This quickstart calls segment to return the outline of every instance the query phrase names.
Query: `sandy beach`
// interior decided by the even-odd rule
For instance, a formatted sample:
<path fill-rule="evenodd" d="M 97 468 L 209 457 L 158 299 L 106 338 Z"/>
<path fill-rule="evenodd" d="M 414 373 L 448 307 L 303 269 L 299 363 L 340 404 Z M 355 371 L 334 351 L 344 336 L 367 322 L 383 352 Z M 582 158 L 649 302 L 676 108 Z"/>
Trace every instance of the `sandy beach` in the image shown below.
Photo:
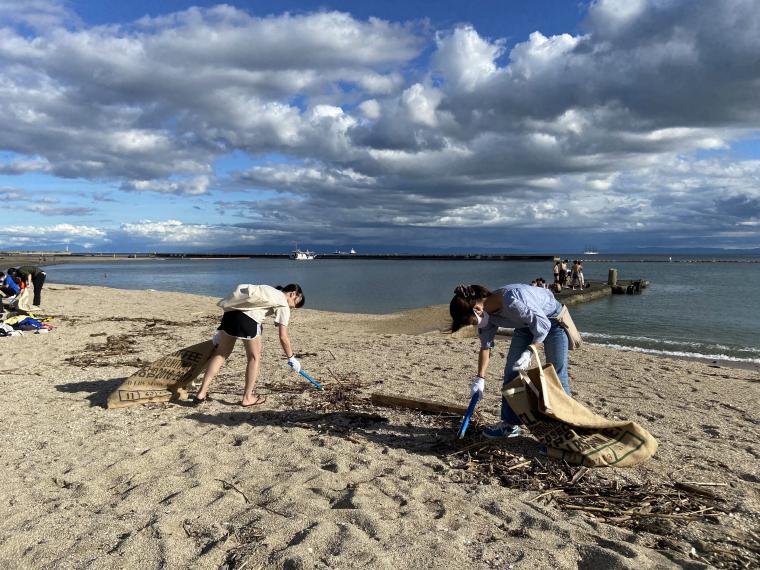
<path fill-rule="evenodd" d="M 482 448 L 478 427 L 497 419 L 501 368 L 509 338 L 499 339 L 478 421 L 461 442 L 452 440 L 460 418 L 371 405 L 369 395 L 375 391 L 465 405 L 478 347 L 475 338 L 455 338 L 440 331 L 446 324 L 445 306 L 391 315 L 355 315 L 299 309 L 291 321 L 291 338 L 305 370 L 326 384 L 321 393 L 287 369 L 272 325 L 264 327 L 264 358 L 257 391 L 269 399 L 259 408 L 240 408 L 245 360 L 240 345 L 210 390 L 213 400 L 195 408 L 181 402 L 105 410 L 106 396 L 139 367 L 167 353 L 210 338 L 219 320 L 216 298 L 185 294 L 45 284 L 42 313 L 52 315 L 53 332 L 0 339 L 0 440 L 0 561 L 5 568 L 250 568 L 671 568 L 744 567 L 758 563 L 760 550 L 759 379 L 756 371 L 612 350 L 588 344 L 571 354 L 570 375 L 576 398 L 603 416 L 637 421 L 658 439 L 660 448 L 652 460 L 628 469 L 593 469 L 585 477 L 587 487 L 662 489 L 681 482 L 703 491 L 710 504 L 693 516 L 625 516 L 558 507 L 551 499 L 552 473 L 567 468 L 541 457 L 535 440 L 528 435 Z M 489 474 L 486 458 L 514 461 L 514 473 L 525 473 L 525 484 L 515 485 Z"/>

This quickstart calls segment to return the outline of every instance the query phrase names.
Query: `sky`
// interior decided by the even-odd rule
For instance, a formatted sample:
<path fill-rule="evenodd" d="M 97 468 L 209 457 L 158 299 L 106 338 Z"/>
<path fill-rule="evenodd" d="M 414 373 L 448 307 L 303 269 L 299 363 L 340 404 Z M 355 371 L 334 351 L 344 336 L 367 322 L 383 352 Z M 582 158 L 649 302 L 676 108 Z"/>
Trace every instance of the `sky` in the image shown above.
<path fill-rule="evenodd" d="M 426 251 L 574 252 L 593 247 L 603 252 L 687 252 L 711 247 L 731 251 L 760 248 L 760 11 L 755 0 L 694 3 L 689 0 L 636 0 L 324 1 L 206 1 L 0 0 L 0 250 L 60 250 L 102 252 L 287 252 L 297 246 L 325 252 L 353 248 L 359 252 Z"/>

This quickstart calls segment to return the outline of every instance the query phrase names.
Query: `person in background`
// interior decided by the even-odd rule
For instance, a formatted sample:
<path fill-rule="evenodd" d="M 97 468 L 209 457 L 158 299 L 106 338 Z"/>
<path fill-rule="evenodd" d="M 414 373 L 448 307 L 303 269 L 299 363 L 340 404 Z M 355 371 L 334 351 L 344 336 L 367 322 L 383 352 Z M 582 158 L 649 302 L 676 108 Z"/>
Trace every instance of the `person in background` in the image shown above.
<path fill-rule="evenodd" d="M 236 287 L 235 291 L 217 303 L 224 311 L 217 333 L 214 338 L 219 340 L 217 350 L 210 359 L 201 385 L 193 400 L 193 405 L 199 405 L 209 399 L 208 392 L 211 383 L 233 350 L 237 339 L 241 339 L 246 351 L 247 361 L 244 392 L 241 405 L 247 407 L 263 404 L 266 400 L 266 396 L 255 396 L 254 391 L 260 367 L 262 346 L 261 337 L 263 320 L 272 315 L 279 331 L 279 340 L 287 360 L 287 364 L 296 372 L 300 372 L 301 364 L 295 357 L 288 334 L 288 326 L 291 309 L 303 307 L 306 299 L 299 284 L 290 284 L 284 287 L 243 284 Z"/>
<path fill-rule="evenodd" d="M 570 283 L 571 289 L 575 290 L 578 282 L 578 272 L 577 274 L 578 261 L 574 259 L 572 265 Z"/>
<path fill-rule="evenodd" d="M 46 277 L 46 272 L 35 266 L 21 266 L 16 269 L 16 276 L 29 286 L 33 286 L 34 290 L 32 305 L 37 306 L 41 305 L 41 293 Z"/>
<path fill-rule="evenodd" d="M 492 292 L 484 286 L 474 284 L 467 286 L 461 285 L 455 289 L 455 293 L 450 303 L 451 327 L 452 333 L 466 325 L 477 325 L 480 342 L 477 373 L 470 385 L 471 395 L 484 390 L 486 374 L 495 337 L 499 327 L 514 328 L 503 374 L 503 386 L 512 381 L 518 374 L 519 370 L 530 366 L 532 354 L 528 347 L 543 344 L 547 362 L 553 364 L 565 392 L 570 393 L 568 374 L 568 337 L 556 318 L 563 307 L 549 290 L 524 284 L 505 285 Z M 506 400 L 502 397 L 501 422 L 484 430 L 483 436 L 489 438 L 516 437 L 522 432 L 519 426 L 522 422 L 509 406 Z"/>
<path fill-rule="evenodd" d="M 555 283 L 559 281 L 560 270 L 561 266 L 561 261 L 558 259 L 555 263 L 553 267 L 553 278 Z"/>
<path fill-rule="evenodd" d="M 562 287 L 563 288 L 567 287 L 568 269 L 569 262 L 567 258 L 561 262 L 559 276 L 559 281 Z"/>
<path fill-rule="evenodd" d="M 586 287 L 585 281 L 583 273 L 583 267 L 582 262 L 580 259 L 577 263 L 577 273 L 579 285 L 580 288 L 583 289 Z"/>
<path fill-rule="evenodd" d="M 9 268 L 7 273 L 0 273 L 0 291 L 6 296 L 12 296 L 16 295 L 20 293 L 20 288 L 15 280 L 12 272 L 16 272 L 14 268 Z"/>

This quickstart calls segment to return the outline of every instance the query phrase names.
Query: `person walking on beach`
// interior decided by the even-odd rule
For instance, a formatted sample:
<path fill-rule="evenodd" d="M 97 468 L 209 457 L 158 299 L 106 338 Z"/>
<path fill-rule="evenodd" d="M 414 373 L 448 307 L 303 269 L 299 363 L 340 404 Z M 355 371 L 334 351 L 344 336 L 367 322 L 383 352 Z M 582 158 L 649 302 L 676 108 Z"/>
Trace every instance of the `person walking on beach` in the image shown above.
<path fill-rule="evenodd" d="M 480 343 L 477 374 L 471 382 L 471 394 L 484 391 L 486 374 L 498 327 L 514 328 L 503 375 L 503 386 L 512 381 L 518 374 L 519 370 L 527 368 L 531 362 L 530 345 L 537 346 L 543 343 L 547 362 L 553 364 L 565 392 L 570 394 L 568 374 L 568 339 L 566 333 L 557 320 L 562 307 L 550 290 L 523 284 L 507 285 L 492 291 L 483 286 L 474 284 L 469 286 L 459 285 L 450 303 L 450 313 L 452 320 L 452 333 L 466 325 L 477 325 Z M 517 437 L 521 432 L 521 421 L 509 406 L 506 400 L 502 398 L 500 422 L 484 430 L 483 436 L 489 438 Z"/>
<path fill-rule="evenodd" d="M 41 293 L 46 277 L 46 272 L 35 266 L 21 266 L 16 269 L 16 275 L 29 286 L 33 286 L 33 305 L 38 307 L 41 303 Z"/>
<path fill-rule="evenodd" d="M 262 348 L 261 336 L 263 320 L 272 315 L 279 331 L 279 340 L 289 366 L 296 372 L 300 372 L 301 366 L 294 354 L 288 334 L 288 326 L 291 309 L 303 307 L 306 299 L 299 284 L 290 284 L 284 287 L 273 287 L 266 285 L 241 284 L 229 295 L 217 303 L 224 311 L 217 334 L 218 346 L 216 351 L 209 361 L 201 386 L 192 401 L 193 405 L 201 404 L 209 399 L 208 393 L 210 385 L 230 355 L 238 338 L 242 340 L 246 351 L 247 361 L 244 392 L 241 405 L 245 407 L 263 404 L 266 400 L 265 396 L 254 395 L 254 391 L 260 367 Z"/>

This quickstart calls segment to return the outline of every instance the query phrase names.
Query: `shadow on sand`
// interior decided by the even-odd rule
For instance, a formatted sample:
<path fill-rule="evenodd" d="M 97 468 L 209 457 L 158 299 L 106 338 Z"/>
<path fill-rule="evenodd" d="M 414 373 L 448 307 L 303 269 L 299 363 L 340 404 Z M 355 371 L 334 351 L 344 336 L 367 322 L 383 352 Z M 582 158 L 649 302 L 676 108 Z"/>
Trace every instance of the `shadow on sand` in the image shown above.
<path fill-rule="evenodd" d="M 90 401 L 91 407 L 106 407 L 106 403 L 109 395 L 119 386 L 123 383 L 126 377 L 110 379 L 77 382 L 57 385 L 54 387 L 60 392 L 72 393 L 85 392 L 91 393 L 86 399 Z"/>
<path fill-rule="evenodd" d="M 464 439 L 456 439 L 460 418 L 437 418 L 437 426 L 419 426 L 407 421 L 403 424 L 393 423 L 386 417 L 375 413 L 352 411 L 320 412 L 307 410 L 263 410 L 259 412 L 239 412 L 215 414 L 199 413 L 187 415 L 186 419 L 219 426 L 231 427 L 247 424 L 253 427 L 273 426 L 308 429 L 322 435 L 336 436 L 356 443 L 372 442 L 387 447 L 405 450 L 424 455 L 437 455 L 453 452 L 481 441 L 480 430 L 471 428 Z M 526 437 L 509 439 L 509 447 L 512 452 L 533 456 L 537 454 L 536 440 Z"/>

